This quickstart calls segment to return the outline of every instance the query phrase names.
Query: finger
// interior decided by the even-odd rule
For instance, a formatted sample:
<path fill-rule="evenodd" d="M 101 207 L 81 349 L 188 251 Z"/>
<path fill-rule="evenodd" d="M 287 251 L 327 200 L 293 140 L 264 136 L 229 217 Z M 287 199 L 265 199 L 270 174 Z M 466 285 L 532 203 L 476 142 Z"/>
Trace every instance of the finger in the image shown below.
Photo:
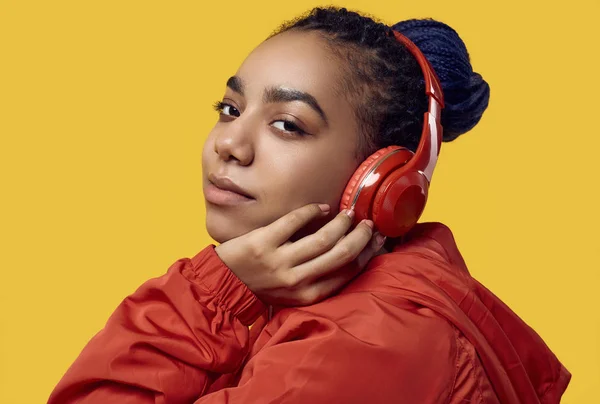
<path fill-rule="evenodd" d="M 315 219 L 323 216 L 329 213 L 330 209 L 328 204 L 310 204 L 294 210 L 283 216 L 264 228 L 266 235 L 266 241 L 272 245 L 280 246 L 287 241 L 299 230 Z"/>
<path fill-rule="evenodd" d="M 371 239 L 369 244 L 359 255 L 354 261 L 358 267 L 362 271 L 366 267 L 369 262 L 381 249 L 386 241 L 386 237 L 381 234 L 376 232 Z"/>
<path fill-rule="evenodd" d="M 378 252 L 382 248 L 386 238 L 379 233 L 375 233 L 370 242 L 354 261 L 333 272 L 320 278 L 303 292 L 299 293 L 297 300 L 303 304 L 312 304 L 322 300 L 334 294 L 363 272 L 369 262 Z"/>
<path fill-rule="evenodd" d="M 354 214 L 354 210 L 342 210 L 336 217 L 313 234 L 306 236 L 286 247 L 283 252 L 289 260 L 290 266 L 296 266 L 308 261 L 332 249 L 346 234 L 353 222 Z"/>
<path fill-rule="evenodd" d="M 368 263 L 381 249 L 385 242 L 386 238 L 379 233 L 375 233 L 368 244 L 354 261 L 346 265 L 318 278 L 313 284 L 305 285 L 296 285 L 295 289 L 283 288 L 279 290 L 271 291 L 270 296 L 278 304 L 292 307 L 313 304 L 332 295 L 362 272 L 366 268 Z"/>
<path fill-rule="evenodd" d="M 323 300 L 331 296 L 340 290 L 359 274 L 360 272 L 357 265 L 351 265 L 349 266 L 345 266 L 314 284 L 308 288 L 296 298 L 298 305 L 310 305 Z"/>
<path fill-rule="evenodd" d="M 356 259 L 370 241 L 373 234 L 373 222 L 369 220 L 363 220 L 357 226 L 332 248 L 323 254 L 318 256 L 313 259 L 292 268 L 295 277 L 301 282 L 310 282 L 310 281 L 332 272 Z"/>

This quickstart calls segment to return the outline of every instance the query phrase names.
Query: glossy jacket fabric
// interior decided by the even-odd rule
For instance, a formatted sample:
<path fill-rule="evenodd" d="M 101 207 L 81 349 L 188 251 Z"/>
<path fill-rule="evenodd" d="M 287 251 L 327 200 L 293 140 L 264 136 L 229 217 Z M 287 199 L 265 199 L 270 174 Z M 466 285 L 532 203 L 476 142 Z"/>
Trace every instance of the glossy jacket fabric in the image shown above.
<path fill-rule="evenodd" d="M 511 404 L 558 403 L 570 380 L 571 376 L 537 334 L 494 295 L 470 276 L 448 228 L 438 223 L 419 224 L 393 252 L 375 257 L 364 272 L 338 294 L 313 306 L 277 309 L 270 320 L 264 306 L 224 264 L 210 245 L 192 258 L 177 260 L 163 276 L 147 282 L 120 304 L 103 329 L 87 345 L 56 387 L 49 400 L 49 404 L 164 403 L 328 403 L 504 403 Z"/>

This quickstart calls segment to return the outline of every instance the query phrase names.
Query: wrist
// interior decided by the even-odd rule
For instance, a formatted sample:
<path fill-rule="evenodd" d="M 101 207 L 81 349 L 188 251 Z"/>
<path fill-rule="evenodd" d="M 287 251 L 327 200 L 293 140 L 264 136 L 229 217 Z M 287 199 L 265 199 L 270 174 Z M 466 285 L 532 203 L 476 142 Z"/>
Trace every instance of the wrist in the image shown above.
<path fill-rule="evenodd" d="M 251 325 L 267 308 L 250 289 L 234 274 L 217 253 L 217 247 L 210 245 L 190 259 L 191 265 L 184 275 L 191 281 L 203 287 L 214 298 L 214 304 L 225 308 L 229 311 L 245 325 Z"/>

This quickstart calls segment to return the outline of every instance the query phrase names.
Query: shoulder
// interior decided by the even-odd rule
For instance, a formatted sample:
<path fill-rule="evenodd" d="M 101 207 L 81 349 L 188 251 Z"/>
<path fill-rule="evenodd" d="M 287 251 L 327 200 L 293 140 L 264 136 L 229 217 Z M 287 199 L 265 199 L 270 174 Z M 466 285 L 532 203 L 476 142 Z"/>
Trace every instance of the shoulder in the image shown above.
<path fill-rule="evenodd" d="M 385 392 L 388 397 L 397 394 L 407 398 L 407 402 L 445 402 L 451 396 L 457 372 L 458 345 L 456 331 L 453 326 L 430 309 L 406 300 L 390 299 L 385 296 L 364 292 L 339 294 L 314 306 L 282 310 L 274 319 L 277 324 L 272 329 L 275 344 L 293 341 L 297 349 L 302 349 L 303 344 L 323 369 L 331 367 L 330 371 L 336 373 L 338 380 L 344 380 L 343 375 L 356 379 L 357 374 L 369 380 L 368 385 L 361 385 L 360 394 Z"/>

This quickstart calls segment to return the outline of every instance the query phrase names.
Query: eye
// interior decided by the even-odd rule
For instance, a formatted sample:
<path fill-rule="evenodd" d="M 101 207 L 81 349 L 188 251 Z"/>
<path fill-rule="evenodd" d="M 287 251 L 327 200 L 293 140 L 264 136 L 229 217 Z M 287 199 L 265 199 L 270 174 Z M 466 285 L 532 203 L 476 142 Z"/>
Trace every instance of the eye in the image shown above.
<path fill-rule="evenodd" d="M 302 135 L 306 133 L 301 129 L 294 123 L 290 121 L 284 120 L 277 120 L 272 123 L 272 126 L 279 130 L 284 132 L 295 133 Z"/>
<path fill-rule="evenodd" d="M 218 112 L 223 115 L 237 117 L 241 116 L 240 115 L 240 113 L 238 109 L 231 105 L 220 101 L 219 101 L 214 104 L 214 109 Z"/>
<path fill-rule="evenodd" d="M 222 113 L 225 115 L 229 115 L 238 117 L 240 114 L 238 110 L 234 107 L 230 105 L 226 104 L 223 106 Z"/>

